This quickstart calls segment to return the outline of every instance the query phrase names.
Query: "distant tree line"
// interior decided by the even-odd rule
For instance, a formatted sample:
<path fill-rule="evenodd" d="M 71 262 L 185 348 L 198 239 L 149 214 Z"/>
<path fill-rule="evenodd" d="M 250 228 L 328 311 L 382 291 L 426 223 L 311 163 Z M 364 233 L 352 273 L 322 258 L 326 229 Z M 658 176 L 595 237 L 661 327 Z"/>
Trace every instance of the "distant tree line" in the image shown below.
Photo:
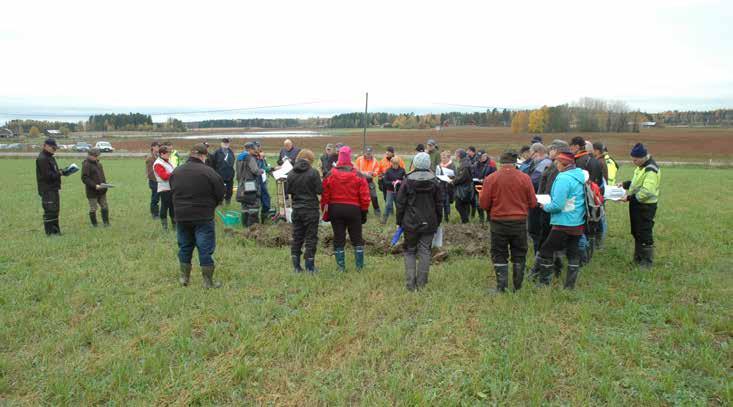
<path fill-rule="evenodd" d="M 90 131 L 103 131 L 126 130 L 152 130 L 154 126 L 151 116 L 139 113 L 131 113 L 127 114 L 109 114 L 93 115 L 88 118 L 86 130 Z"/>
<path fill-rule="evenodd" d="M 14 132 L 21 135 L 25 134 L 29 134 L 31 129 L 35 127 L 39 133 L 47 130 L 60 130 L 63 134 L 67 135 L 71 132 L 82 131 L 84 130 L 84 122 L 73 123 L 71 122 L 45 121 L 33 120 L 12 120 L 7 122 L 5 126 Z"/>
<path fill-rule="evenodd" d="M 664 125 L 675 126 L 710 126 L 733 127 L 733 109 L 719 109 L 710 111 L 668 111 L 651 115 L 655 121 Z"/>
<path fill-rule="evenodd" d="M 499 110 L 495 108 L 480 112 L 452 112 L 436 114 L 429 114 L 418 115 L 414 113 L 403 113 L 399 114 L 382 112 L 368 113 L 367 118 L 370 127 L 378 126 L 405 129 L 421 129 L 434 127 L 439 125 L 450 126 L 463 126 L 467 125 L 484 126 L 510 126 L 513 113 L 507 109 Z M 363 120 L 365 116 L 360 111 L 333 116 L 330 120 L 328 127 L 335 128 L 358 128 L 364 126 Z"/>
<path fill-rule="evenodd" d="M 303 124 L 301 119 L 269 119 L 256 118 L 252 119 L 228 119 L 206 120 L 197 122 L 187 123 L 190 128 L 241 128 L 248 127 L 271 128 L 282 128 L 301 127 Z"/>

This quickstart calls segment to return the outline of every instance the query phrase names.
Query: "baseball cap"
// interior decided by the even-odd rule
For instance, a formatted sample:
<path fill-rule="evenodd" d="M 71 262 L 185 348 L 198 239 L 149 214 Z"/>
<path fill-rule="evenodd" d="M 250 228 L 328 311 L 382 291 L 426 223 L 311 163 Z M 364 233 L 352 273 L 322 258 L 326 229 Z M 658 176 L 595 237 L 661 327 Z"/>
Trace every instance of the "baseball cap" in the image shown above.
<path fill-rule="evenodd" d="M 51 138 L 49 138 L 44 141 L 45 146 L 46 145 L 48 145 L 54 147 L 58 147 L 57 143 L 56 143 L 55 139 Z"/>

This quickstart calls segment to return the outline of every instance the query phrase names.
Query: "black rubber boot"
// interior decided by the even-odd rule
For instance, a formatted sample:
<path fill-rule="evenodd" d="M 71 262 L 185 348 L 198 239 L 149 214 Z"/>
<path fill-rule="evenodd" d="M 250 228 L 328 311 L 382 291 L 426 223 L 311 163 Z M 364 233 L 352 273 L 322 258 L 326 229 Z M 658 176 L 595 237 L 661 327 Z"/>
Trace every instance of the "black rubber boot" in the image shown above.
<path fill-rule="evenodd" d="M 558 255 L 554 257 L 553 264 L 554 270 L 554 274 L 556 278 L 560 278 L 563 266 L 562 259 L 559 255 Z"/>
<path fill-rule="evenodd" d="M 295 273 L 301 273 L 304 271 L 303 270 L 300 263 L 300 255 L 298 254 L 299 255 L 292 254 L 291 256 L 293 267 L 294 274 Z"/>
<path fill-rule="evenodd" d="M 639 267 L 647 269 L 651 269 L 653 266 L 654 246 L 641 246 L 640 251 L 640 262 Z"/>
<path fill-rule="evenodd" d="M 571 290 L 575 288 L 575 284 L 580 271 L 579 265 L 569 263 L 568 266 L 566 278 L 564 286 L 565 289 L 569 289 Z"/>
<path fill-rule="evenodd" d="M 160 218 L 161 223 L 163 231 L 167 231 L 166 232 L 169 230 L 167 218 Z"/>
<path fill-rule="evenodd" d="M 495 263 L 494 266 L 496 277 L 496 288 L 491 290 L 490 293 L 495 294 L 499 294 L 505 292 L 508 286 L 508 280 L 509 264 L 504 264 L 500 265 Z"/>
<path fill-rule="evenodd" d="M 109 227 L 110 226 L 109 217 L 109 210 L 107 209 L 102 209 L 101 211 L 101 215 L 103 223 L 105 227 Z"/>
<path fill-rule="evenodd" d="M 540 258 L 540 276 L 538 285 L 548 286 L 551 284 L 554 268 L 554 264 L 552 259 Z"/>
<path fill-rule="evenodd" d="M 318 271 L 315 266 L 314 258 L 309 258 L 311 259 L 305 259 L 305 270 L 309 273 L 314 274 L 318 272 Z"/>
<path fill-rule="evenodd" d="M 208 289 L 217 288 L 221 288 L 221 282 L 213 282 L 213 274 L 216 266 L 201 266 L 202 271 L 202 275 L 204 283 L 204 288 Z"/>
<path fill-rule="evenodd" d="M 96 216 L 96 212 L 89 212 L 89 217 L 91 224 L 93 227 L 97 227 L 98 225 L 97 217 Z"/>
<path fill-rule="evenodd" d="M 525 265 L 525 262 L 520 263 L 513 263 L 513 286 L 515 292 L 521 289 L 524 277 Z"/>
<path fill-rule="evenodd" d="M 641 244 L 637 241 L 635 241 L 635 246 L 633 259 L 633 263 L 638 266 L 639 265 L 640 265 L 642 260 L 641 255 Z"/>
<path fill-rule="evenodd" d="M 181 285 L 185 287 L 189 285 L 192 266 L 193 265 L 189 264 L 180 263 L 180 276 L 179 281 Z"/>

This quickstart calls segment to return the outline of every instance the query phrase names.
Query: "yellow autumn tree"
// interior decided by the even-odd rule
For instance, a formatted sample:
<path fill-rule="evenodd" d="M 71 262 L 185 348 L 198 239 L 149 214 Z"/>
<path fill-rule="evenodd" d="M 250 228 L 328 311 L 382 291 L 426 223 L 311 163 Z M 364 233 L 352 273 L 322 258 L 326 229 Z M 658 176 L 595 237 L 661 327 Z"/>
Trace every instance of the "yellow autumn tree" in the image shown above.
<path fill-rule="evenodd" d="M 528 124 L 529 120 L 528 113 L 524 111 L 520 111 L 515 113 L 512 118 L 512 122 L 511 126 L 513 134 L 522 133 L 526 133 L 528 130 Z"/>
<path fill-rule="evenodd" d="M 528 131 L 531 133 L 540 133 L 544 132 L 548 126 L 550 116 L 549 107 L 544 105 L 542 108 L 535 110 L 530 113 L 529 118 Z"/>

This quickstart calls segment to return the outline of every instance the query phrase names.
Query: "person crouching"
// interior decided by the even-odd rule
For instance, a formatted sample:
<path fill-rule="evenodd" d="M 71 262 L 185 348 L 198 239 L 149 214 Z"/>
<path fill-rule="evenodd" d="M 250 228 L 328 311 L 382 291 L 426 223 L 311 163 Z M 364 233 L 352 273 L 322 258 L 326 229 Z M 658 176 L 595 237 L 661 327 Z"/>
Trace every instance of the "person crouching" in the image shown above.
<path fill-rule="evenodd" d="M 318 229 L 320 218 L 319 201 L 318 197 L 323 191 L 321 178 L 317 170 L 312 167 L 315 156 L 310 149 L 302 149 L 298 154 L 293 169 L 288 174 L 286 182 L 289 186 L 288 191 L 292 204 L 292 231 L 293 237 L 291 247 L 291 255 L 294 272 L 299 273 L 303 271 L 300 264 L 301 250 L 305 242 L 305 267 L 307 272 L 312 273 L 317 272 L 315 265 L 315 257 L 318 240 Z"/>
<path fill-rule="evenodd" d="M 220 283 L 213 282 L 213 275 L 215 267 L 213 256 L 216 244 L 214 213 L 216 207 L 221 204 L 224 198 L 226 189 L 223 179 L 215 170 L 205 164 L 208 154 L 206 146 L 202 144 L 195 144 L 192 149 L 186 163 L 174 170 L 169 179 L 176 219 L 176 227 L 179 250 L 178 254 L 181 273 L 180 282 L 184 287 L 189 284 L 193 251 L 197 247 L 205 288 L 220 288 Z"/>
<path fill-rule="evenodd" d="M 81 178 L 82 182 L 85 186 L 85 191 L 89 204 L 89 216 L 92 226 L 96 227 L 98 223 L 96 214 L 98 205 L 101 209 L 101 215 L 103 223 L 105 227 L 109 226 L 109 213 L 106 195 L 107 191 L 105 173 L 102 165 L 99 161 L 100 151 L 98 148 L 93 148 L 88 151 L 88 155 L 82 166 L 82 173 Z"/>
<path fill-rule="evenodd" d="M 523 281 L 528 247 L 527 236 L 527 219 L 530 209 L 537 206 L 536 196 L 530 177 L 516 168 L 515 164 L 519 155 L 513 150 L 506 150 L 500 158 L 501 168 L 484 179 L 479 201 L 480 207 L 487 212 L 490 223 L 491 235 L 491 255 L 496 275 L 496 293 L 504 293 L 508 286 L 509 248 L 511 251 L 513 286 L 515 291 L 520 289 Z"/>
<path fill-rule="evenodd" d="M 428 282 L 428 276 L 431 259 L 431 244 L 435 233 L 442 220 L 444 192 L 440 183 L 431 169 L 431 158 L 426 152 L 419 152 L 413 160 L 414 170 L 408 174 L 398 191 L 396 200 L 397 208 L 396 216 L 398 225 L 404 229 L 405 249 L 404 253 L 405 265 L 406 286 L 408 290 L 412 291 L 423 288 Z"/>

